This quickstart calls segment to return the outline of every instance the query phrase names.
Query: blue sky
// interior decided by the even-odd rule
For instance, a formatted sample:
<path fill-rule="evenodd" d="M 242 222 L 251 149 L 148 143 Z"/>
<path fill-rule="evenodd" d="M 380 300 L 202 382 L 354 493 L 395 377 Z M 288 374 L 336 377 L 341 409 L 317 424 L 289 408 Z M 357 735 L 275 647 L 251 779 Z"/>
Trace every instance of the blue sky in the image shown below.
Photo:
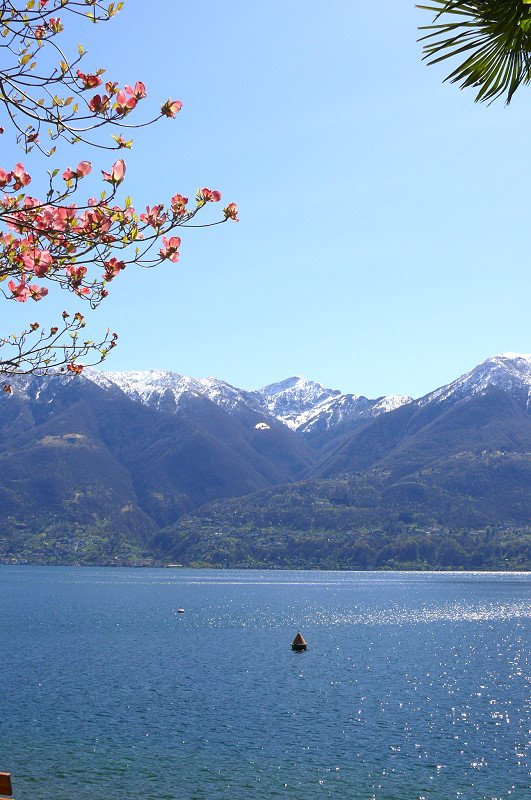
<path fill-rule="evenodd" d="M 81 38 L 89 52 L 85 67 L 107 66 L 107 75 L 122 83 L 143 79 L 148 87 L 147 112 L 169 96 L 183 100 L 184 108 L 175 121 L 165 121 L 136 134 L 124 190 L 139 208 L 170 197 L 176 190 L 192 198 L 199 185 L 222 190 L 224 203 L 234 199 L 240 207 L 240 223 L 182 232 L 181 261 L 149 272 L 129 269 L 112 284 L 111 297 L 91 316 L 94 333 L 108 324 L 120 333 L 120 345 L 106 364 L 107 369 L 169 369 L 196 376 L 213 375 L 250 389 L 298 373 L 340 389 L 373 396 L 394 392 L 420 396 L 497 352 L 529 352 L 529 198 L 528 153 L 531 89 L 520 90 L 510 107 L 475 105 L 472 93 L 442 82 L 446 69 L 422 65 L 416 26 L 430 17 L 402 0 L 367 3 L 348 0 L 232 3 L 128 0 L 121 15 L 106 25 L 84 27 Z M 26 314 L 44 321 L 72 302 L 63 294 L 29 309 L 4 305 L 4 325 L 17 330 Z M 108 167 L 114 157 L 80 150 L 62 155 L 59 167 L 90 157 L 96 167 Z M 27 159 L 29 171 L 38 172 L 37 159 Z"/>

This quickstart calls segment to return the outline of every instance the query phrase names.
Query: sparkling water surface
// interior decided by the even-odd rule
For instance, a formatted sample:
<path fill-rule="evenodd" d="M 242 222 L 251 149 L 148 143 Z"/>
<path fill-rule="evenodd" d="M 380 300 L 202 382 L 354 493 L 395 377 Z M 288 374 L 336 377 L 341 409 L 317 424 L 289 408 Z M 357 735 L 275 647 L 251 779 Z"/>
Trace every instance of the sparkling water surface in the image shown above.
<path fill-rule="evenodd" d="M 530 798 L 529 716 L 530 696 L 529 636 L 531 611 L 530 574 L 236 571 L 70 568 L 0 566 L 0 624 L 1 660 L 0 769 L 12 772 L 16 800 L 183 800 L 293 798 L 352 798 L 356 800 L 525 800 Z M 299 628 L 309 643 L 306 653 L 292 653 L 290 643 Z"/>

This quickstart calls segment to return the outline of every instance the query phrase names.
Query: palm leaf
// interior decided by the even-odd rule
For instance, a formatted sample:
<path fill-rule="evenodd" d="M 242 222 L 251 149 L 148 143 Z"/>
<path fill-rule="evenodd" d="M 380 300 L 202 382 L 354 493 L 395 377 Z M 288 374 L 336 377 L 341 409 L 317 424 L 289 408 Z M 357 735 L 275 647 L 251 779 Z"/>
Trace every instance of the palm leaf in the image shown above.
<path fill-rule="evenodd" d="M 519 85 L 531 83 L 531 0 L 431 0 L 431 5 L 420 5 L 416 7 L 435 13 L 433 24 L 421 27 L 420 31 L 428 31 L 420 40 L 423 44 L 423 58 L 430 65 L 447 60 L 465 56 L 464 60 L 449 74 L 445 80 L 460 84 L 462 88 L 473 87 L 477 89 L 476 101 L 492 101 L 505 95 L 508 104 Z"/>

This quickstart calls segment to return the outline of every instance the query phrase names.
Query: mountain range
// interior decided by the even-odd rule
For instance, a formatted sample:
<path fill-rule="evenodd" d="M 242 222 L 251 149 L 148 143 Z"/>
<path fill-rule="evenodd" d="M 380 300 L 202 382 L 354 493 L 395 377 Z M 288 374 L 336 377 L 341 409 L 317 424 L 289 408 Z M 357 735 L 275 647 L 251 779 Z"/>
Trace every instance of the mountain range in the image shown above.
<path fill-rule="evenodd" d="M 357 566 L 444 562 L 449 541 L 457 554 L 448 566 L 470 566 L 473 552 L 482 565 L 498 562 L 520 567 L 531 558 L 528 539 L 531 435 L 530 423 L 531 356 L 508 353 L 490 358 L 457 380 L 418 399 L 395 395 L 373 398 L 343 392 L 297 376 L 250 392 L 213 378 L 197 379 L 166 371 L 110 372 L 87 368 L 81 376 L 18 377 L 0 401 L 0 560 L 58 563 L 178 563 L 254 566 Z M 486 562 L 478 557 L 478 536 L 489 536 L 491 552 Z M 407 561 L 396 555 L 405 540 L 410 542 Z"/>

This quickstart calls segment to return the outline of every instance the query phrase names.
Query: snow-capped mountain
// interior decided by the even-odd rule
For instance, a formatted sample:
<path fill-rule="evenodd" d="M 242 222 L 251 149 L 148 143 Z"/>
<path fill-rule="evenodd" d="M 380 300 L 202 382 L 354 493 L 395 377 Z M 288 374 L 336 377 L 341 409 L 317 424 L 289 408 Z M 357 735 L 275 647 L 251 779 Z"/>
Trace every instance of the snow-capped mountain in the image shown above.
<path fill-rule="evenodd" d="M 514 394 L 525 394 L 529 400 L 531 392 L 531 354 L 503 353 L 489 358 L 451 383 L 437 389 L 421 398 L 416 402 L 420 408 L 433 402 L 442 402 L 459 399 L 483 393 L 490 387 L 498 388 Z"/>
<path fill-rule="evenodd" d="M 223 381 L 213 378 L 193 378 L 169 371 L 157 370 L 104 372 L 91 368 L 83 373 L 85 377 L 104 388 L 114 385 L 131 398 L 149 406 L 164 410 L 177 410 L 183 395 L 193 395 L 205 397 L 232 413 L 241 407 L 248 407 L 259 412 L 263 411 L 261 396 L 256 392 L 241 390 Z"/>
<path fill-rule="evenodd" d="M 244 531 L 245 547 L 249 547 L 248 530 L 267 530 L 268 543 L 292 530 L 352 531 L 374 525 L 378 531 L 390 523 L 476 530 L 486 526 L 527 525 L 531 431 L 528 400 L 531 383 L 531 356 L 508 353 L 490 358 L 458 379 L 418 400 L 392 395 L 374 399 L 342 392 L 296 376 L 256 391 L 246 391 L 214 378 L 192 378 L 166 371 L 108 372 L 87 368 L 80 377 L 67 374 L 11 378 L 11 392 L 0 392 L 0 508 L 2 515 L 0 554 L 48 562 L 52 548 L 61 559 L 79 562 L 78 543 L 85 540 L 89 563 L 94 563 L 94 542 L 104 563 L 116 563 L 116 554 L 160 541 L 165 549 L 194 540 L 200 548 L 189 561 L 203 561 L 217 532 L 230 531 L 232 549 L 234 530 Z M 243 550 L 242 564 L 252 550 Z"/>
<path fill-rule="evenodd" d="M 328 431 L 344 423 L 355 423 L 370 419 L 399 407 L 411 401 L 411 397 L 392 395 L 376 399 L 369 399 L 363 396 L 346 394 L 326 400 L 306 412 L 299 415 L 297 419 L 296 430 L 305 435 L 321 433 Z"/>
<path fill-rule="evenodd" d="M 320 436 L 337 428 L 359 424 L 413 402 L 420 408 L 434 402 L 454 401 L 483 392 L 490 386 L 528 397 L 531 390 L 531 355 L 505 353 L 490 358 L 448 385 L 439 388 L 416 401 L 407 396 L 389 395 L 373 399 L 358 394 L 344 394 L 338 389 L 330 389 L 316 382 L 297 375 L 254 391 L 243 390 L 217 378 L 194 378 L 168 371 L 159 370 L 106 372 L 88 368 L 83 374 L 85 378 L 106 389 L 116 387 L 132 399 L 157 409 L 176 412 L 179 408 L 183 397 L 192 395 L 206 398 L 233 414 L 249 409 L 263 416 L 264 423 L 275 419 L 306 437 Z"/>
<path fill-rule="evenodd" d="M 85 378 L 105 389 L 117 388 L 134 400 L 157 409 L 171 412 L 179 411 L 184 397 L 192 395 L 205 397 L 233 414 L 248 408 L 264 416 L 264 423 L 273 418 L 303 435 L 327 432 L 341 423 L 358 421 L 371 418 L 398 407 L 412 399 L 395 395 L 374 399 L 352 394 L 342 394 L 338 389 L 328 389 L 321 384 L 299 376 L 291 377 L 281 382 L 272 384 L 255 391 L 246 391 L 214 378 L 192 378 L 168 371 L 156 370 L 104 372 L 91 368 L 82 373 Z"/>
<path fill-rule="evenodd" d="M 104 371 L 88 367 L 83 373 L 82 378 L 108 391 L 120 391 L 131 399 L 158 410 L 174 413 L 184 408 L 183 401 L 192 397 L 206 398 L 232 415 L 253 412 L 253 416 L 260 415 L 259 421 L 269 426 L 275 419 L 319 446 L 339 433 L 353 428 L 409 403 L 422 408 L 432 403 L 453 402 L 485 392 L 490 387 L 496 387 L 529 400 L 531 393 L 531 355 L 505 353 L 490 358 L 448 385 L 441 387 L 414 401 L 409 396 L 389 395 L 373 399 L 358 394 L 346 394 L 300 376 L 295 376 L 253 391 L 241 389 L 215 377 L 195 378 L 164 370 L 128 371 Z M 19 376 L 14 382 L 18 396 L 38 400 L 40 396 L 53 398 L 56 385 L 54 377 L 42 379 L 34 376 Z M 70 380 L 69 376 L 63 376 L 61 382 Z"/>
<path fill-rule="evenodd" d="M 295 376 L 278 383 L 274 383 L 262 388 L 259 392 L 268 411 L 280 420 L 293 429 L 297 429 L 306 422 L 307 416 L 312 414 L 319 408 L 331 400 L 342 396 L 341 391 L 328 389 L 321 384 L 304 378 L 300 376 Z"/>

